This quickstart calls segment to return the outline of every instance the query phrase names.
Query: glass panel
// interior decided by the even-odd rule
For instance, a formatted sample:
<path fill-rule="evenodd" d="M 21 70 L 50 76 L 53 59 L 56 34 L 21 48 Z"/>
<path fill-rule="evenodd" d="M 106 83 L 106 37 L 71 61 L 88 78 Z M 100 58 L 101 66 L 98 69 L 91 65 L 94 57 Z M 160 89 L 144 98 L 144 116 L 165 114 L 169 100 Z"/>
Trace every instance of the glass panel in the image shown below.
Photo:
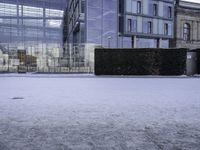
<path fill-rule="evenodd" d="M 137 13 L 139 13 L 139 15 L 142 11 L 142 5 L 141 1 L 137 1 Z"/>
<path fill-rule="evenodd" d="M 127 0 L 126 3 L 126 8 L 127 12 L 132 12 L 132 0 Z"/>
<path fill-rule="evenodd" d="M 59 20 L 50 19 L 46 20 L 46 27 L 56 28 L 60 28 L 62 24 L 62 20 Z"/>
<path fill-rule="evenodd" d="M 23 6 L 23 16 L 39 17 L 43 17 L 43 8 L 33 7 L 27 6 Z"/>
<path fill-rule="evenodd" d="M 0 4 L 0 16 L 16 16 L 17 14 L 17 6 L 13 4 L 1 3 Z"/>
<path fill-rule="evenodd" d="M 0 18 L 0 24 L 14 25 L 17 25 L 17 19 L 4 19 Z"/>
<path fill-rule="evenodd" d="M 27 28 L 23 29 L 25 30 L 24 35 L 24 36 L 29 37 L 43 37 L 43 31 L 39 29 Z"/>
<path fill-rule="evenodd" d="M 46 17 L 62 17 L 64 12 L 61 10 L 49 9 L 45 9 L 45 13 Z"/>
<path fill-rule="evenodd" d="M 133 20 L 129 19 L 127 21 L 127 32 L 132 32 L 132 21 Z"/>
<path fill-rule="evenodd" d="M 28 26 L 32 26 L 43 27 L 43 20 L 41 19 L 24 19 L 23 21 L 23 25 Z"/>

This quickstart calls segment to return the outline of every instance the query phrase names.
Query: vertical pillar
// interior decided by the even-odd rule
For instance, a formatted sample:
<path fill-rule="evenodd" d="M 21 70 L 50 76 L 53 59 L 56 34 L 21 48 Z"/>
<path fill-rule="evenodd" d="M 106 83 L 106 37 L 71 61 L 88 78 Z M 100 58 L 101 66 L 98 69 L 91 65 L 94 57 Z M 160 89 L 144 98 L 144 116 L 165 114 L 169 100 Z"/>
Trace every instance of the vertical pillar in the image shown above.
<path fill-rule="evenodd" d="M 44 38 L 46 43 L 46 30 L 45 32 L 46 26 L 46 15 L 45 2 L 43 4 L 43 40 Z"/>
<path fill-rule="evenodd" d="M 131 43 L 132 41 L 131 45 L 132 43 L 132 48 L 137 48 L 137 36 L 135 35 L 131 37 Z"/>
<path fill-rule="evenodd" d="M 195 34 L 196 30 L 194 30 L 194 21 L 192 21 L 191 26 L 190 30 L 191 28 L 190 37 L 191 35 L 190 42 L 194 43 L 193 42 L 194 38 L 194 32 Z"/>
<path fill-rule="evenodd" d="M 196 21 L 193 22 L 193 27 L 191 28 L 195 29 L 193 31 L 193 40 L 196 41 L 198 40 L 198 22 Z"/>
<path fill-rule="evenodd" d="M 133 43 L 134 41 L 133 45 L 133 48 L 137 48 L 137 38 L 136 34 L 133 38 Z"/>
<path fill-rule="evenodd" d="M 200 40 L 200 22 L 198 20 L 198 24 L 197 27 L 198 25 L 198 29 L 197 36 L 198 36 L 197 40 Z"/>
<path fill-rule="evenodd" d="M 160 39 L 157 39 L 157 48 L 162 48 L 162 38 L 158 38 Z"/>
<path fill-rule="evenodd" d="M 24 20 L 24 2 L 21 6 L 21 15 L 20 19 L 21 17 L 20 24 L 21 32 L 20 30 L 21 34 L 21 38 L 22 36 L 21 40 L 20 38 L 21 42 L 20 47 L 24 47 L 22 48 L 25 49 L 25 33 Z"/>
<path fill-rule="evenodd" d="M 51 59 L 51 62 L 53 58 L 52 58 L 48 56 L 47 51 L 47 47 L 46 32 L 46 8 L 45 4 L 46 4 L 44 1 L 42 5 L 43 9 L 42 7 L 43 11 L 43 16 L 42 14 L 43 20 L 42 18 L 43 22 L 43 29 L 42 27 L 43 31 L 43 36 L 42 41 L 41 43 L 38 39 L 37 41 L 37 45 L 41 45 L 39 44 L 42 43 L 42 57 L 48 62 L 42 67 L 47 67 L 49 70 L 49 65 L 48 61 L 49 57 Z"/>
<path fill-rule="evenodd" d="M 19 23 L 20 23 L 19 20 L 19 1 L 17 0 L 17 9 L 16 7 L 17 11 L 17 33 L 18 39 L 16 40 L 19 40 L 20 33 L 18 32 L 20 32 L 19 29 L 20 31 L 19 26 L 20 26 Z M 20 5 L 20 7 L 21 7 L 21 6 Z M 18 43 L 18 42 L 17 41 L 17 43 Z"/>

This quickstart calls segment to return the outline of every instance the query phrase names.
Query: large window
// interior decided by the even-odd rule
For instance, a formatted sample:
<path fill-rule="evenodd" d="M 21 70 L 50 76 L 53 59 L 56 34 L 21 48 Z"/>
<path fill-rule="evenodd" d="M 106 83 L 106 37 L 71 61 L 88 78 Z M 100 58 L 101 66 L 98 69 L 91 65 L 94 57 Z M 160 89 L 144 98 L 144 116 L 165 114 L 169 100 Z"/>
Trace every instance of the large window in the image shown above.
<path fill-rule="evenodd" d="M 36 17 L 43 17 L 43 9 L 38 7 L 24 6 L 23 7 L 23 16 Z"/>
<path fill-rule="evenodd" d="M 62 44 L 62 29 L 63 11 L 65 7 L 65 3 L 64 0 L 27 0 L 0 0 L 0 42 L 8 45 L 12 45 L 22 47 L 29 47 L 31 43 L 33 46 L 36 42 L 37 46 L 39 43 L 45 45 L 51 43 L 55 43 Z"/>
<path fill-rule="evenodd" d="M 46 17 L 62 17 L 64 13 L 65 12 L 61 10 L 51 9 L 45 9 L 46 15 L 45 13 Z"/>
<path fill-rule="evenodd" d="M 168 18 L 172 18 L 172 7 L 170 6 L 168 6 Z"/>
<path fill-rule="evenodd" d="M 165 3 L 163 7 L 163 17 L 171 19 L 172 17 L 173 19 L 173 5 L 170 5 Z"/>
<path fill-rule="evenodd" d="M 4 3 L 0 3 L 0 16 L 16 16 L 17 14 L 17 5 Z"/>
<path fill-rule="evenodd" d="M 158 15 L 158 5 L 157 4 L 153 4 L 153 15 L 156 16 Z"/>
<path fill-rule="evenodd" d="M 132 18 L 130 19 L 131 18 L 127 19 L 127 32 L 136 32 L 137 30 L 137 22 L 136 18 Z"/>
<path fill-rule="evenodd" d="M 86 6 L 85 3 L 86 5 L 85 1 L 86 0 L 82 0 L 81 3 L 81 13 L 85 13 L 85 8 Z"/>
<path fill-rule="evenodd" d="M 165 35 L 169 35 L 169 26 L 166 22 L 164 25 L 164 33 Z"/>
<path fill-rule="evenodd" d="M 23 19 L 23 25 L 26 26 L 40 27 L 43 27 L 43 19 Z M 21 23 L 21 25 L 22 25 L 22 24 Z"/>
<path fill-rule="evenodd" d="M 128 19 L 127 22 L 127 31 L 130 32 L 132 31 L 132 19 Z"/>
<path fill-rule="evenodd" d="M 43 30 L 41 29 L 27 28 L 26 29 L 25 27 L 24 32 L 25 30 L 24 35 L 27 39 L 28 38 L 43 37 Z"/>
<path fill-rule="evenodd" d="M 152 22 L 150 21 L 148 21 L 147 30 L 150 35 L 152 32 Z"/>
<path fill-rule="evenodd" d="M 46 27 L 55 28 L 60 28 L 62 24 L 62 20 L 48 19 L 46 21 Z"/>
<path fill-rule="evenodd" d="M 119 31 L 120 33 L 123 32 L 123 20 L 121 16 L 119 16 Z"/>
<path fill-rule="evenodd" d="M 183 27 L 183 39 L 186 41 L 190 41 L 190 31 L 191 29 L 189 24 L 187 23 L 185 23 Z"/>
<path fill-rule="evenodd" d="M 137 1 L 137 13 L 140 14 L 142 13 L 142 5 L 141 1 Z"/>
<path fill-rule="evenodd" d="M 132 12 L 132 0 L 126 0 L 126 8 L 127 12 Z"/>

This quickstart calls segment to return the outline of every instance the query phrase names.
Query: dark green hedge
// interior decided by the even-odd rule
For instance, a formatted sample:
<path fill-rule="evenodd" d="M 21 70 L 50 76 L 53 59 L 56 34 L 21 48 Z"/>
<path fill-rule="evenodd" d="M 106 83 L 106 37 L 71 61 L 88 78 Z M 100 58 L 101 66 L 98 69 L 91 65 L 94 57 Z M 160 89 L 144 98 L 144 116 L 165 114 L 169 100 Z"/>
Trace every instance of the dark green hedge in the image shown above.
<path fill-rule="evenodd" d="M 197 49 L 197 57 L 198 65 L 197 63 L 198 70 L 198 74 L 200 74 L 200 49 Z"/>
<path fill-rule="evenodd" d="M 161 64 L 160 71 L 160 75 L 183 75 L 185 73 L 186 69 L 187 49 L 168 49 L 166 50 L 160 50 L 161 56 L 161 61 L 160 59 L 162 66 Z"/>
<path fill-rule="evenodd" d="M 95 52 L 95 74 L 98 75 L 181 75 L 185 73 L 186 61 L 186 53 L 187 49 L 166 49 L 168 50 L 162 49 L 96 49 Z"/>
<path fill-rule="evenodd" d="M 190 50 L 190 52 L 195 52 L 197 55 L 197 73 L 200 74 L 200 49 L 192 49 L 194 50 Z"/>

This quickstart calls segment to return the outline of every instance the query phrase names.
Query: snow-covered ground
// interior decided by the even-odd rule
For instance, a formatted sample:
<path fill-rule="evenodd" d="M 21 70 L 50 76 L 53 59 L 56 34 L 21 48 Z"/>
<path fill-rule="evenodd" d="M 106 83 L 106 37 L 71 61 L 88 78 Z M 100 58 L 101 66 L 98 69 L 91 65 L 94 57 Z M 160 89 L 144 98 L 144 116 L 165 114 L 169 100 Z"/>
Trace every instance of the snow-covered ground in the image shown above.
<path fill-rule="evenodd" d="M 120 78 L 85 76 L 58 76 L 49 77 L 44 75 L 36 76 L 14 76 L 0 75 L 0 150 L 200 150 L 200 78 L 188 78 L 184 77 L 176 78 Z"/>

